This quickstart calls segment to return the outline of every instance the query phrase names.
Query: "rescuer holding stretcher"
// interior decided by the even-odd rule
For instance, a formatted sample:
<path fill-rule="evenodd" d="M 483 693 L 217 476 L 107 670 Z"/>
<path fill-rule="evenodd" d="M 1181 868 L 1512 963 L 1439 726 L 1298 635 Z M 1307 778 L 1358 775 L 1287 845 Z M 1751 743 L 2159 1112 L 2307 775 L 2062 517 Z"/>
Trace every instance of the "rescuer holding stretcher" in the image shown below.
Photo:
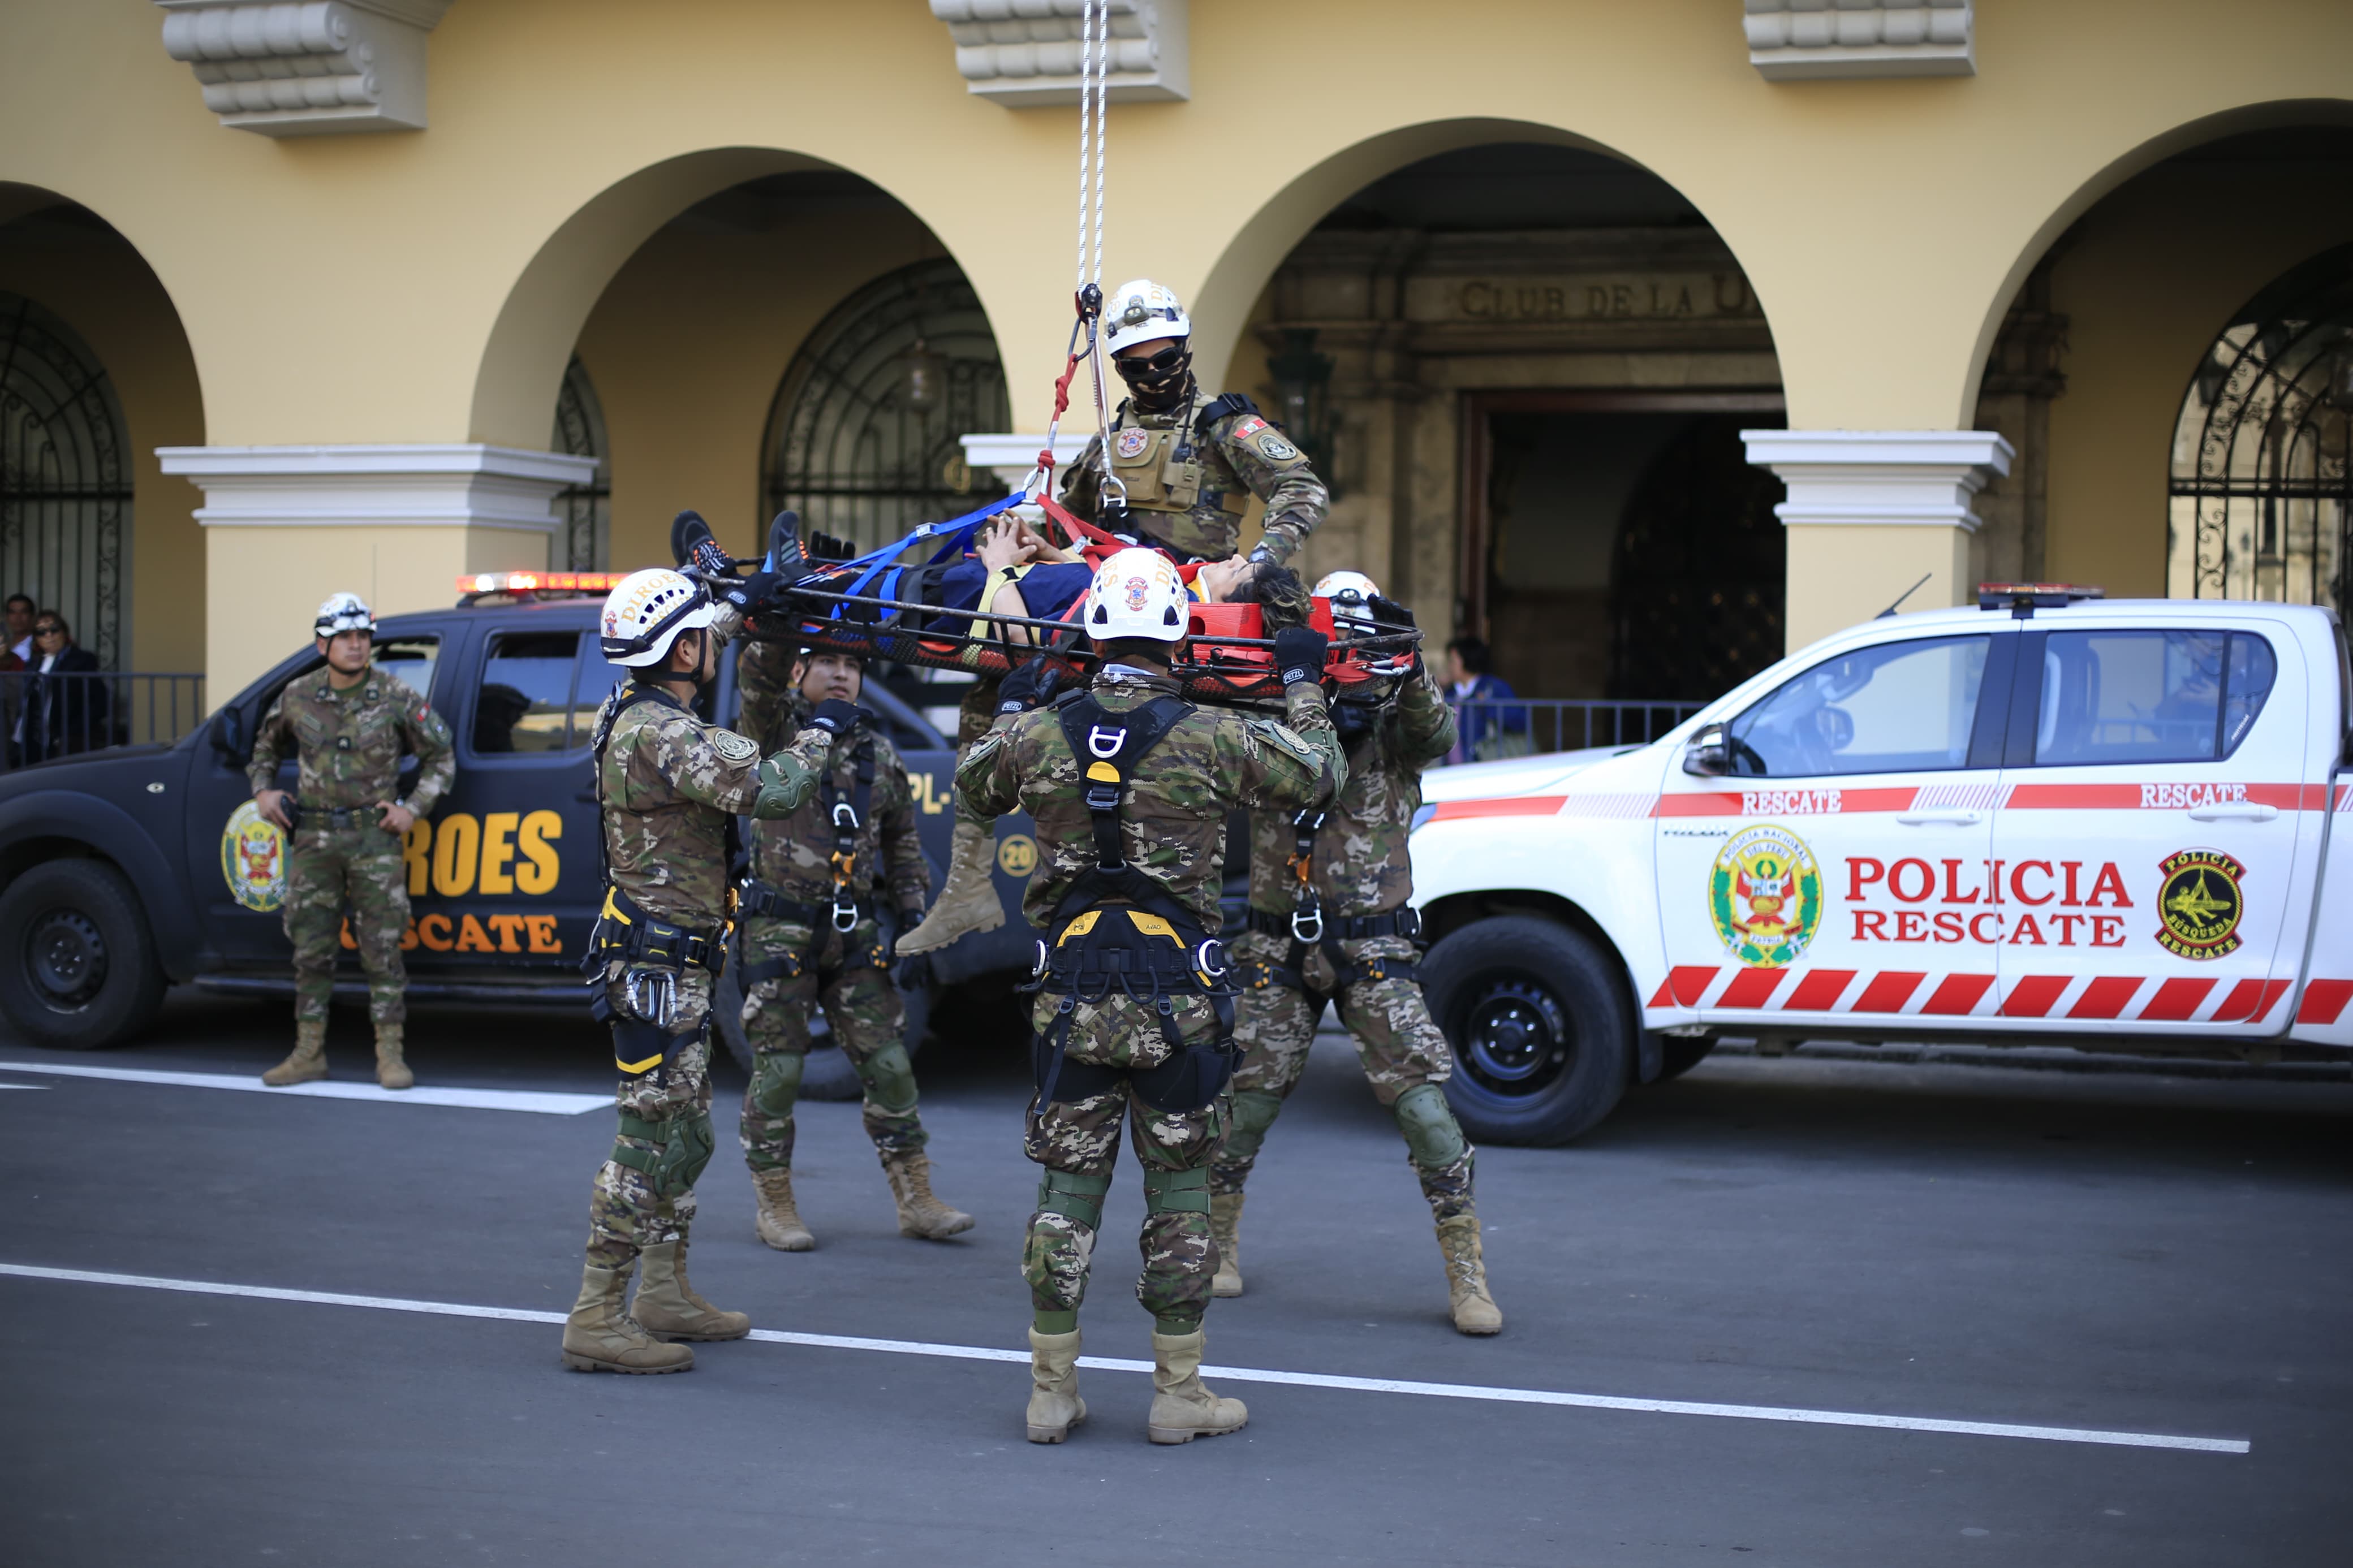
<path fill-rule="evenodd" d="M 718 1310 L 692 1289 L 685 1267 L 696 1180 L 712 1157 L 709 1011 L 713 983 L 724 963 L 730 912 L 728 833 L 731 816 L 787 818 L 818 790 L 820 765 L 837 739 L 853 730 L 860 711 L 849 701 L 822 700 L 792 742 L 764 760 L 754 741 L 702 720 L 690 705 L 716 672 L 720 647 L 765 585 L 758 579 L 729 589 L 732 608 L 715 604 L 702 584 L 659 567 L 630 574 L 607 596 L 599 623 L 605 657 L 631 671 L 600 710 L 591 745 L 607 893 L 583 966 L 596 998 L 591 1012 L 611 1025 L 619 1071 L 617 1142 L 594 1180 L 590 1235 L 581 1291 L 563 1331 L 563 1363 L 572 1370 L 649 1373 L 688 1370 L 693 1352 L 666 1340 L 729 1340 L 749 1332 L 746 1315 Z M 642 1258 L 645 1275 L 632 1306 L 622 1305 L 630 1274 Z"/>
<path fill-rule="evenodd" d="M 1024 808 L 1034 817 L 1040 858 L 1024 908 L 1042 931 L 1032 1048 L 1037 1087 L 1027 1121 L 1026 1152 L 1045 1169 L 1023 1252 L 1033 1307 L 1029 1441 L 1058 1444 L 1086 1414 L 1077 1392 L 1078 1319 L 1124 1120 L 1145 1176 L 1139 1299 L 1154 1318 L 1155 1395 L 1146 1424 L 1150 1441 L 1169 1445 L 1240 1429 L 1248 1412 L 1202 1385 L 1203 1320 L 1219 1259 L 1210 1226 L 1209 1167 L 1226 1131 L 1224 1089 L 1233 1065 L 1231 986 L 1217 934 L 1226 812 L 1236 807 L 1297 812 L 1328 799 L 1345 777 L 1320 683 L 1327 639 L 1309 627 L 1290 626 L 1273 639 L 1289 721 L 1198 709 L 1178 696 L 1169 661 L 1188 628 L 1185 588 L 1166 554 L 1139 547 L 1113 553 L 1098 571 L 1082 616 L 1101 660 L 1091 687 L 1048 706 L 1056 668 L 1039 658 L 1003 681 L 1000 718 L 958 766 L 957 790 L 977 822 Z"/>
<path fill-rule="evenodd" d="M 1249 930 L 1234 946 L 1241 1061 L 1233 1079 L 1233 1123 L 1211 1173 L 1211 1220 L 1222 1262 L 1213 1283 L 1217 1296 L 1240 1296 L 1239 1230 L 1246 1182 L 1263 1139 L 1303 1071 L 1322 1013 L 1335 1002 L 1377 1098 L 1394 1116 L 1435 1224 L 1448 1274 L 1451 1321 L 1463 1334 L 1495 1334 L 1504 1320 L 1488 1289 L 1472 1184 L 1473 1153 L 1440 1086 L 1452 1074 L 1451 1047 L 1431 1017 L 1415 972 L 1419 921 L 1413 908 L 1409 833 L 1420 800 L 1420 773 L 1454 744 L 1455 719 L 1418 653 L 1388 656 L 1383 673 L 1405 677 L 1394 703 L 1376 705 L 1343 697 L 1332 704 L 1335 727 L 1345 753 L 1345 785 L 1326 805 L 1252 813 Z M 1405 607 L 1384 599 L 1363 573 L 1335 572 L 1314 586 L 1334 606 L 1335 630 L 1362 633 L 1412 621 Z"/>
<path fill-rule="evenodd" d="M 902 931 L 920 921 L 929 884 L 907 773 L 891 742 L 862 709 L 860 721 L 835 736 L 821 761 L 819 789 L 788 817 L 754 822 L 750 875 L 742 890 L 744 1026 L 754 1056 L 739 1129 L 757 1201 L 756 1234 L 769 1247 L 807 1251 L 816 1240 L 797 1212 L 792 1184 L 793 1111 L 810 1040 L 810 1009 L 821 1002 L 833 1037 L 862 1082 L 865 1124 L 892 1192 L 902 1236 L 942 1240 L 971 1228 L 974 1220 L 934 1195 L 914 1074 L 904 1041 L 904 1006 L 891 976 L 892 952 L 876 895 L 886 893 Z M 827 704 L 855 704 L 862 688 L 864 660 L 856 655 L 753 640 L 739 657 L 740 726 L 763 747 L 782 746 Z"/>
<path fill-rule="evenodd" d="M 1249 558 L 1264 568 L 1284 566 L 1323 520 L 1329 495 L 1302 450 L 1240 393 L 1207 396 L 1193 377 L 1189 319 L 1172 289 L 1141 278 L 1114 290 L 1103 306 L 1100 327 L 1114 369 L 1130 391 L 1110 419 L 1108 438 L 1094 437 L 1068 471 L 1060 500 L 1075 515 L 1161 552 L 1178 563 L 1226 561 L 1239 550 L 1241 523 L 1250 495 L 1264 501 L 1264 533 Z M 904 955 L 936 952 L 967 932 L 995 930 L 1004 919 L 991 875 L 995 847 L 993 824 L 971 814 L 958 795 L 946 884 L 926 920 L 897 944 Z M 965 752 L 994 720 L 994 684 L 984 681 L 968 696 L 960 714 L 957 744 Z"/>
<path fill-rule="evenodd" d="M 363 971 L 367 977 L 379 1085 L 389 1089 L 408 1089 L 415 1080 L 404 1057 L 406 969 L 399 951 L 410 913 L 401 847 L 407 829 L 445 795 L 456 774 L 450 731 L 425 698 L 396 675 L 371 667 L 375 622 L 368 606 L 355 594 L 337 593 L 322 604 L 313 628 L 325 668 L 288 683 L 259 726 L 248 773 L 259 815 L 288 831 L 284 926 L 294 951 L 297 1042 L 288 1058 L 262 1074 L 266 1085 L 283 1087 L 327 1078 L 324 1046 L 340 934 L 346 907 Z M 290 750 L 299 757 L 298 790 L 292 798 L 275 786 L 278 767 Z M 405 800 L 398 794 L 398 763 L 404 749 L 418 756 L 417 778 Z"/>

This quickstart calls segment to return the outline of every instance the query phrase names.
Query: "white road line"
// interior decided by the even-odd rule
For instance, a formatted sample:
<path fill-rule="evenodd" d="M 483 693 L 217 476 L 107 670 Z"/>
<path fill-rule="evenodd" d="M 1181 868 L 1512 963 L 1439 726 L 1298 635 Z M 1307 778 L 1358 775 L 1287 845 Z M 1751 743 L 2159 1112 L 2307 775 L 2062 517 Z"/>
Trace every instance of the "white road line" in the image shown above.
<path fill-rule="evenodd" d="M 569 1116 L 614 1106 L 613 1095 L 425 1086 L 396 1091 L 361 1082 L 320 1081 L 282 1088 L 263 1085 L 258 1075 L 201 1073 L 0 1060 L 0 1070 L 179 1087 L 259 1092 L 273 1095 L 489 1110 Z"/>
<path fill-rule="evenodd" d="M 1251 1368 L 1204 1366 L 1203 1373 L 1221 1379 L 1335 1390 L 1620 1411 L 2242 1455 L 2251 1452 L 2250 1440 L 1811 1409 L 1641 1398 L 1490 1386 L 1367 1378 Z M 563 1313 L 0 1263 L 0 1276 L 499 1321 L 562 1324 Z M 998 1363 L 1027 1363 L 1028 1352 L 1017 1350 L 754 1329 L 749 1338 L 769 1343 Z M 1086 1356 L 1078 1364 L 1094 1370 L 1148 1373 L 1151 1363 Z"/>

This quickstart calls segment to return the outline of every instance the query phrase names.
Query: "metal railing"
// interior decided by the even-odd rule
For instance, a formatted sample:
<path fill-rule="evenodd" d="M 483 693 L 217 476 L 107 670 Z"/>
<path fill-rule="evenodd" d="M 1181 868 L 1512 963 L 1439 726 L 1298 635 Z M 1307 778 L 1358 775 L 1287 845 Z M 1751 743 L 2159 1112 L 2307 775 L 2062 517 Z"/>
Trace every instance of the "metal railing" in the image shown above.
<path fill-rule="evenodd" d="M 204 676 L 191 673 L 81 671 L 0 671 L 0 772 L 118 745 L 175 742 L 196 727 L 206 716 Z"/>
<path fill-rule="evenodd" d="M 1466 701 L 1456 705 L 1460 740 L 1456 760 L 1487 761 L 1598 747 L 1643 744 L 1664 734 L 1705 705 L 1701 701 L 1515 699 Z"/>

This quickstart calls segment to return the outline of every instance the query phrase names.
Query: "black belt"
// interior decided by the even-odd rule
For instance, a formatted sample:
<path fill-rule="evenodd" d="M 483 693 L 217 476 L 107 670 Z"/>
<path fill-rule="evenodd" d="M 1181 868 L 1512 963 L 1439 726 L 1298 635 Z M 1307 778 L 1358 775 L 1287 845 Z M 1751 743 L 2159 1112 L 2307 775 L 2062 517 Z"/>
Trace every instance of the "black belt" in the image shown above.
<path fill-rule="evenodd" d="M 610 888 L 590 938 L 582 971 L 596 984 L 605 964 L 617 958 L 635 967 L 679 970 L 698 966 L 717 977 L 725 969 L 727 925 L 701 929 L 685 927 L 651 917 L 617 888 Z"/>
<path fill-rule="evenodd" d="M 871 896 L 842 902 L 801 902 L 788 900 L 779 889 L 747 878 L 738 888 L 738 914 L 777 920 L 811 928 L 811 939 L 806 949 L 746 965 L 741 978 L 746 991 L 773 979 L 796 979 L 818 970 L 814 960 L 829 928 L 845 935 L 876 912 Z M 887 971 L 892 960 L 891 945 L 878 942 L 864 955 L 862 966 Z M 843 969 L 850 967 L 849 952 L 845 952 Z"/>
<path fill-rule="evenodd" d="M 1127 1080 L 1145 1102 L 1163 1111 L 1190 1111 L 1213 1100 L 1239 1065 L 1240 1051 L 1233 1037 L 1233 994 L 1222 945 L 1192 924 L 1129 905 L 1100 905 L 1058 925 L 1051 938 L 1041 940 L 1032 980 L 1018 988 L 1060 996 L 1055 1019 L 1033 1039 L 1033 1070 L 1040 1110 L 1059 1098 L 1085 1099 Z M 1077 1003 L 1105 1001 L 1115 990 L 1151 1005 L 1169 1057 L 1156 1068 L 1138 1070 L 1066 1060 L 1065 1054 Z M 1207 996 L 1219 1024 L 1218 1037 L 1195 1047 L 1186 1044 L 1174 1018 L 1174 998 L 1186 994 Z"/>
<path fill-rule="evenodd" d="M 379 826 L 381 820 L 378 808 L 372 806 L 344 807 L 326 807 L 306 806 L 289 801 L 284 808 L 297 829 L 306 826 L 346 829 L 353 827 Z"/>
<path fill-rule="evenodd" d="M 1266 911 L 1252 906 L 1248 912 L 1248 926 L 1252 931 L 1292 939 L 1313 946 L 1328 938 L 1347 942 L 1395 935 L 1418 940 L 1422 931 L 1419 911 L 1409 905 L 1386 913 L 1367 916 L 1333 917 L 1304 910 L 1283 913 Z"/>

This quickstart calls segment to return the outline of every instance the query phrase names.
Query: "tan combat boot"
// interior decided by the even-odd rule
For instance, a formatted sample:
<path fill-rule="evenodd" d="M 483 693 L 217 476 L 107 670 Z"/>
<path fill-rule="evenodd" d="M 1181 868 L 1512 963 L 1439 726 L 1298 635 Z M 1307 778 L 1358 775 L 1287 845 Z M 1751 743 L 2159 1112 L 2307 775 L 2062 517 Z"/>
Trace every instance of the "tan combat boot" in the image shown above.
<path fill-rule="evenodd" d="M 375 1029 L 378 1082 L 382 1088 L 395 1090 L 410 1089 L 414 1084 L 414 1075 L 404 1060 L 404 1025 L 397 1022 L 376 1024 Z"/>
<path fill-rule="evenodd" d="M 1437 1235 L 1445 1259 L 1450 1287 L 1451 1320 L 1458 1331 L 1467 1335 L 1492 1335 L 1501 1331 L 1504 1318 L 1487 1289 L 1481 1229 L 1476 1215 L 1461 1215 L 1437 1222 Z"/>
<path fill-rule="evenodd" d="M 899 1228 L 903 1237 L 924 1239 L 944 1239 L 972 1228 L 975 1217 L 943 1202 L 933 1194 L 930 1184 L 930 1163 L 926 1153 L 916 1151 L 899 1154 L 882 1154 L 881 1162 L 897 1205 Z"/>
<path fill-rule="evenodd" d="M 1212 1194 L 1210 1199 L 1210 1228 L 1219 1254 L 1219 1264 L 1211 1282 L 1213 1297 L 1229 1298 L 1243 1295 L 1244 1284 L 1239 1267 L 1239 1222 L 1246 1194 Z"/>
<path fill-rule="evenodd" d="M 1248 1420 L 1247 1407 L 1239 1400 L 1217 1396 L 1201 1383 L 1198 1374 L 1206 1335 L 1199 1330 L 1178 1337 L 1155 1333 L 1151 1337 L 1155 1356 L 1155 1396 L 1147 1416 L 1147 1436 L 1154 1445 L 1185 1444 L 1197 1436 L 1221 1435 L 1240 1429 Z"/>
<path fill-rule="evenodd" d="M 692 1350 L 655 1340 L 624 1312 L 622 1305 L 630 1270 L 607 1268 L 591 1262 L 585 1267 L 581 1293 L 565 1325 L 562 1358 L 565 1366 L 574 1371 L 649 1374 L 681 1372 L 693 1367 Z"/>
<path fill-rule="evenodd" d="M 261 1075 L 262 1082 L 272 1087 L 283 1087 L 327 1079 L 328 1071 L 323 1057 L 326 1020 L 297 1020 L 297 1045 L 288 1058 Z"/>
<path fill-rule="evenodd" d="M 1060 1334 L 1042 1334 L 1033 1327 L 1029 1335 L 1032 1354 L 1033 1389 L 1027 1409 L 1027 1437 L 1030 1443 L 1055 1444 L 1067 1440 L 1071 1427 L 1086 1420 L 1086 1406 L 1077 1392 L 1077 1363 L 1081 1348 L 1081 1334 L 1076 1331 Z"/>
<path fill-rule="evenodd" d="M 629 1315 L 648 1332 L 668 1338 L 709 1342 L 741 1339 L 750 1331 L 749 1315 L 718 1310 L 694 1290 L 686 1272 L 687 1243 L 683 1239 L 648 1246 L 641 1250 L 642 1279 Z"/>
<path fill-rule="evenodd" d="M 1004 923 L 1003 908 L 992 880 L 996 854 L 994 829 L 990 825 L 958 819 L 953 828 L 951 863 L 943 892 L 923 922 L 898 938 L 894 951 L 902 956 L 942 949 L 966 933 L 993 931 Z"/>
<path fill-rule="evenodd" d="M 759 1168 L 752 1172 L 756 1205 L 755 1231 L 758 1239 L 772 1248 L 789 1252 L 812 1250 L 816 1240 L 797 1212 L 788 1167 Z"/>

